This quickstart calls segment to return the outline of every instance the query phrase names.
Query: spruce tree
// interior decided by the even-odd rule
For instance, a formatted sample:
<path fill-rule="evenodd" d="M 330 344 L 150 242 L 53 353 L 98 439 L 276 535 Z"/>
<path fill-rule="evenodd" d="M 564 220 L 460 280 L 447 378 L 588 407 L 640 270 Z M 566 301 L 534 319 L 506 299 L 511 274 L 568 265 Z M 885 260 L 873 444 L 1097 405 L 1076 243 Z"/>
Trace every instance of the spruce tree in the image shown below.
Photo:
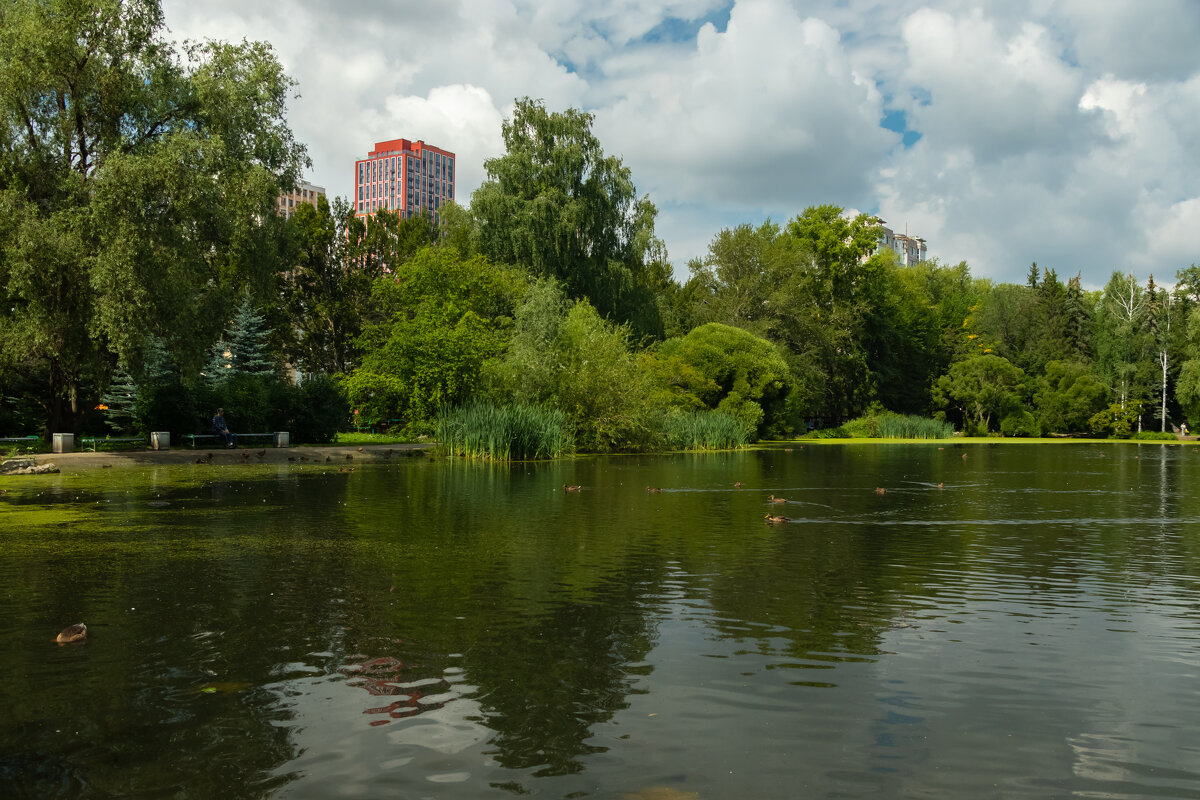
<path fill-rule="evenodd" d="M 263 316 L 254 309 L 247 296 L 239 306 L 224 336 L 213 345 L 209 363 L 204 372 L 206 378 L 217 383 L 223 382 L 230 376 L 242 374 L 270 374 L 274 368 L 266 354 L 267 333 Z"/>

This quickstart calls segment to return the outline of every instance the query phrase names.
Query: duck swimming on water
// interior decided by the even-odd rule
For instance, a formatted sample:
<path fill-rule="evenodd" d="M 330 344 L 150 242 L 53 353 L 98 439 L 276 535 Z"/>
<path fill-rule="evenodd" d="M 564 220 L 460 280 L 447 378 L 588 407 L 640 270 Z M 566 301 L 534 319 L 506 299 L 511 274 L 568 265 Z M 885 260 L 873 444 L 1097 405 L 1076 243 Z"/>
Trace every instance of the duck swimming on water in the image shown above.
<path fill-rule="evenodd" d="M 66 628 L 58 634 L 55 641 L 61 644 L 82 642 L 87 638 L 87 629 L 85 623 L 79 623 Z"/>

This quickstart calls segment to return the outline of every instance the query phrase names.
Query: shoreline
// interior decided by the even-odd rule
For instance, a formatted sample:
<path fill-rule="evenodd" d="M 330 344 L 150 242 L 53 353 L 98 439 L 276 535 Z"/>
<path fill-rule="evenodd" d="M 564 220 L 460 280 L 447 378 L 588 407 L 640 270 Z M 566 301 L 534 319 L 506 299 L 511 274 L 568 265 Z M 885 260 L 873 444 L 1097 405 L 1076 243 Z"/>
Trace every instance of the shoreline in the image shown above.
<path fill-rule="evenodd" d="M 10 457 L 33 459 L 37 465 L 53 463 L 62 474 L 77 473 L 96 469 L 156 465 L 195 464 L 198 459 L 212 455 L 211 465 L 253 464 L 301 462 L 302 457 L 311 463 L 325 463 L 327 458 L 343 465 L 356 459 L 379 462 L 398 457 L 408 457 L 437 446 L 430 443 L 404 443 L 406 444 L 294 446 L 285 448 L 184 449 L 178 448 L 164 450 L 78 451 L 70 453 L 40 453 Z"/>

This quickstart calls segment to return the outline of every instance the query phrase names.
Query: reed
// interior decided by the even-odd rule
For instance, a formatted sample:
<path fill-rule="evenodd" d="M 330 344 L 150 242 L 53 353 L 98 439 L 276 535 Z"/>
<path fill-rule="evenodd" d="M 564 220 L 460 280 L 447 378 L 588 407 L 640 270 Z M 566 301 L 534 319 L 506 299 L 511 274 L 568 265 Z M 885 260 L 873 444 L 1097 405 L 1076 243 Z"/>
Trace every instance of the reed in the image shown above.
<path fill-rule="evenodd" d="M 936 420 L 913 415 L 883 414 L 876 419 L 877 436 L 881 438 L 910 439 L 939 439 L 952 437 L 954 432 L 953 425 L 943 420 Z"/>
<path fill-rule="evenodd" d="M 677 449 L 704 450 L 732 449 L 744 446 L 749 442 L 751 432 L 743 422 L 728 413 L 712 410 L 690 412 L 675 410 L 665 415 L 663 423 L 663 435 L 668 446 Z"/>
<path fill-rule="evenodd" d="M 518 404 L 500 406 L 484 403 L 473 403 L 456 408 L 444 407 L 439 414 L 437 434 L 440 449 L 446 454 L 496 461 L 529 460 L 556 458 L 574 452 L 574 443 L 569 421 L 562 411 L 534 405 Z"/>

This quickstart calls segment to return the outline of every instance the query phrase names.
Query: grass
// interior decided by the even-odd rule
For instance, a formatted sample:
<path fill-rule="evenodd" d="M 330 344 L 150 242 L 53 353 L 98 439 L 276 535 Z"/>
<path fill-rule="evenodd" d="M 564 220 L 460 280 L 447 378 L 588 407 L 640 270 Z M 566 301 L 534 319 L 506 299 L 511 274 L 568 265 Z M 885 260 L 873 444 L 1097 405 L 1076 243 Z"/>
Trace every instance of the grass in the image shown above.
<path fill-rule="evenodd" d="M 566 414 L 560 410 L 525 404 L 498 406 L 480 402 L 456 408 L 444 408 L 439 415 L 437 438 L 440 448 L 447 454 L 494 461 L 533 460 L 555 458 L 574 452 L 574 438 Z"/>
<path fill-rule="evenodd" d="M 394 444 L 402 444 L 411 442 L 412 438 L 391 434 L 377 434 L 366 432 L 351 432 L 337 433 L 334 437 L 333 441 L 327 445 L 304 445 L 308 446 L 348 446 Z"/>
<path fill-rule="evenodd" d="M 745 446 L 749 440 L 751 432 L 742 421 L 724 412 L 711 410 L 691 412 L 676 410 L 667 414 L 663 422 L 663 431 L 668 447 L 690 450 L 715 450 L 732 449 Z"/>
<path fill-rule="evenodd" d="M 884 412 L 886 413 L 868 415 L 849 421 L 836 428 L 813 431 L 804 438 L 823 439 L 948 439 L 955 435 L 952 424 L 915 415 L 903 415 Z"/>

